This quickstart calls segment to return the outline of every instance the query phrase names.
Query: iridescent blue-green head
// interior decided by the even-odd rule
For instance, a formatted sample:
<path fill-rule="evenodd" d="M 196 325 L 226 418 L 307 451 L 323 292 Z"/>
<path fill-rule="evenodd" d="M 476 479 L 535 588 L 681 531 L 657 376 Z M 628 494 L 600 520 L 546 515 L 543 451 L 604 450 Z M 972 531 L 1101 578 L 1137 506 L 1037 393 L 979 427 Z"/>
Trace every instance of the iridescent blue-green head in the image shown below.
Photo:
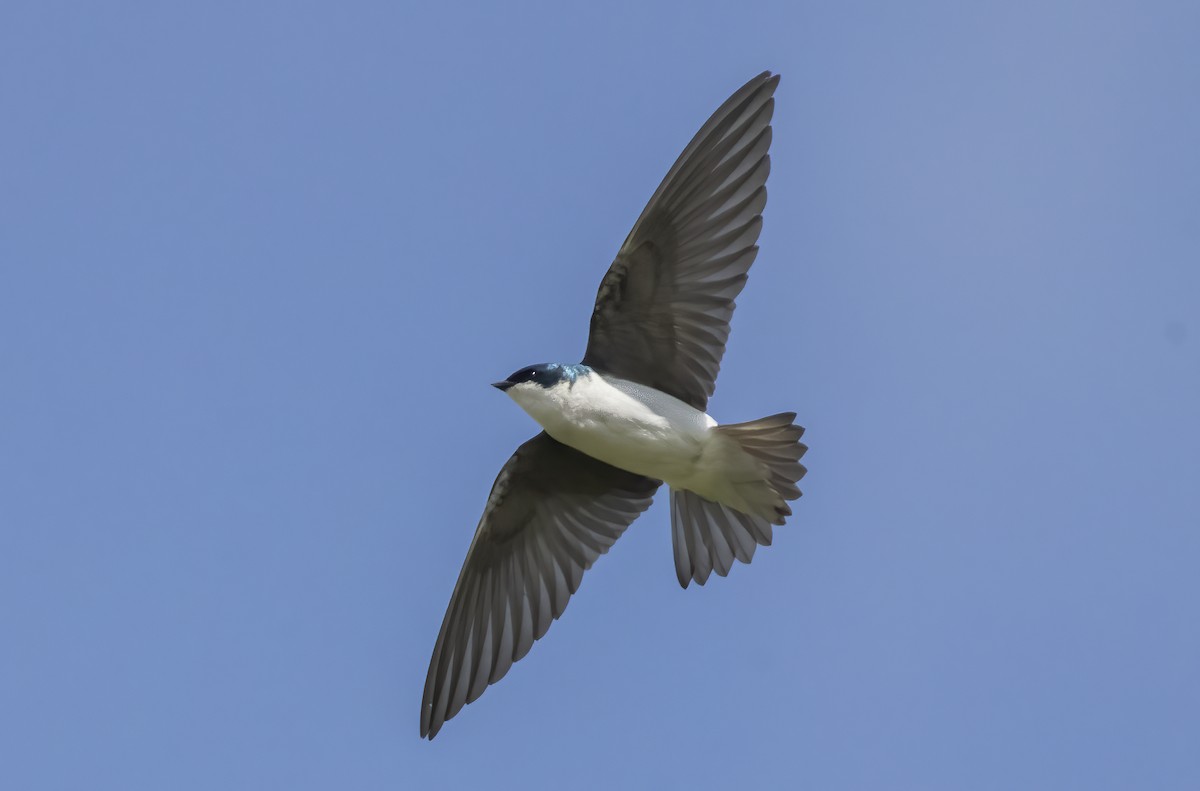
<path fill-rule="evenodd" d="M 581 377 L 591 373 L 592 369 L 585 365 L 577 364 L 542 363 L 520 369 L 509 376 L 506 380 L 493 383 L 493 386 L 503 391 L 507 391 L 514 386 L 526 384 L 531 384 L 546 390 L 564 382 L 571 386 Z"/>

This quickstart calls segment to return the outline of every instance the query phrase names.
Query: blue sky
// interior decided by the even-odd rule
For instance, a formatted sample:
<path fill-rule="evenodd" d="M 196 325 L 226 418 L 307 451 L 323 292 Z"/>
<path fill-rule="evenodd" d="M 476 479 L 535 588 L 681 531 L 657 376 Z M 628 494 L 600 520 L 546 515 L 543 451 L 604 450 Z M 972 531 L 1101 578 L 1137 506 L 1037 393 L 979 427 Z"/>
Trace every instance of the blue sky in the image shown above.
<path fill-rule="evenodd" d="M 775 3 L 430 5 L 277 3 L 89 4 L 5 2 L 0 27 L 0 787 L 28 789 L 797 787 L 819 789 L 1195 788 L 1200 782 L 1200 454 L 1200 54 L 1195 3 Z M 791 408 L 808 428 L 806 494 L 772 548 L 703 588 L 678 588 L 663 497 L 588 575 L 564 617 L 512 672 L 426 744 L 416 735 L 424 671 L 452 586 L 496 471 L 534 424 L 487 384 L 530 362 L 580 359 L 594 290 L 620 242 L 681 146 L 730 92 L 762 69 L 781 72 L 763 248 L 743 294 L 711 413 L 729 423 Z"/>

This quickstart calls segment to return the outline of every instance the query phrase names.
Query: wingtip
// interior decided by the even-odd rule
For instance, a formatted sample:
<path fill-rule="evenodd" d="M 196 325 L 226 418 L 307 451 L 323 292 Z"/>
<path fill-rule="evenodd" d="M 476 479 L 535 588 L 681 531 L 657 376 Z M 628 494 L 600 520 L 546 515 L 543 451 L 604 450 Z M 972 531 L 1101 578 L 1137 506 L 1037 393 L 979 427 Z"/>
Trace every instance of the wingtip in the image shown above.
<path fill-rule="evenodd" d="M 440 717 L 435 714 L 433 702 L 423 702 L 420 720 L 420 738 L 432 741 L 445 723 L 445 719 L 444 715 Z M 426 690 L 426 696 L 430 692 Z"/>
<path fill-rule="evenodd" d="M 781 78 L 779 74 L 767 70 L 760 73 L 749 80 L 734 94 L 734 98 L 739 95 L 745 97 L 756 93 L 765 91 L 768 96 L 772 94 L 778 85 Z"/>

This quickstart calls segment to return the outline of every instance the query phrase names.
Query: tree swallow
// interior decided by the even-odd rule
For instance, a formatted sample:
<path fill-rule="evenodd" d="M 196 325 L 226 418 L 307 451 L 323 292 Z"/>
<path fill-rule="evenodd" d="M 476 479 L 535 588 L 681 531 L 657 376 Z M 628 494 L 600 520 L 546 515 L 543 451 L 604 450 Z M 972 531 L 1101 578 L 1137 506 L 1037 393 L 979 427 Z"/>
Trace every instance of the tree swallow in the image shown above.
<path fill-rule="evenodd" d="M 600 285 L 582 363 L 529 365 L 496 384 L 545 430 L 520 446 L 499 472 L 467 554 L 436 641 L 423 694 L 419 734 L 432 740 L 444 723 L 506 674 L 563 612 L 586 571 L 648 506 L 662 483 L 669 485 L 675 569 L 680 586 L 728 573 L 735 559 L 748 564 L 758 546 L 772 543 L 772 525 L 783 525 L 806 468 L 799 462 L 806 449 L 791 411 L 744 423 L 720 424 L 706 413 L 730 330 L 729 322 L 755 256 L 765 208 L 774 92 L 780 78 L 765 71 L 733 94 L 700 129 L 675 162 L 641 214 Z"/>

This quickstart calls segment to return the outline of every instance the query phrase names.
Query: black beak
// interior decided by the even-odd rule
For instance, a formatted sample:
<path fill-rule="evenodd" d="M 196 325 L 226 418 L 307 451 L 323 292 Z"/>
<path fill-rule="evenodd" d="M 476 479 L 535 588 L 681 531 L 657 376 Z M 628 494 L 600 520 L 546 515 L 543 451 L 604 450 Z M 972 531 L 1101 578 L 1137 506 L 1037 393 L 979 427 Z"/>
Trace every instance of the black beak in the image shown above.
<path fill-rule="evenodd" d="M 506 391 L 508 389 L 513 386 L 513 383 L 508 381 L 501 381 L 499 382 L 492 383 L 492 386 L 502 391 Z"/>

